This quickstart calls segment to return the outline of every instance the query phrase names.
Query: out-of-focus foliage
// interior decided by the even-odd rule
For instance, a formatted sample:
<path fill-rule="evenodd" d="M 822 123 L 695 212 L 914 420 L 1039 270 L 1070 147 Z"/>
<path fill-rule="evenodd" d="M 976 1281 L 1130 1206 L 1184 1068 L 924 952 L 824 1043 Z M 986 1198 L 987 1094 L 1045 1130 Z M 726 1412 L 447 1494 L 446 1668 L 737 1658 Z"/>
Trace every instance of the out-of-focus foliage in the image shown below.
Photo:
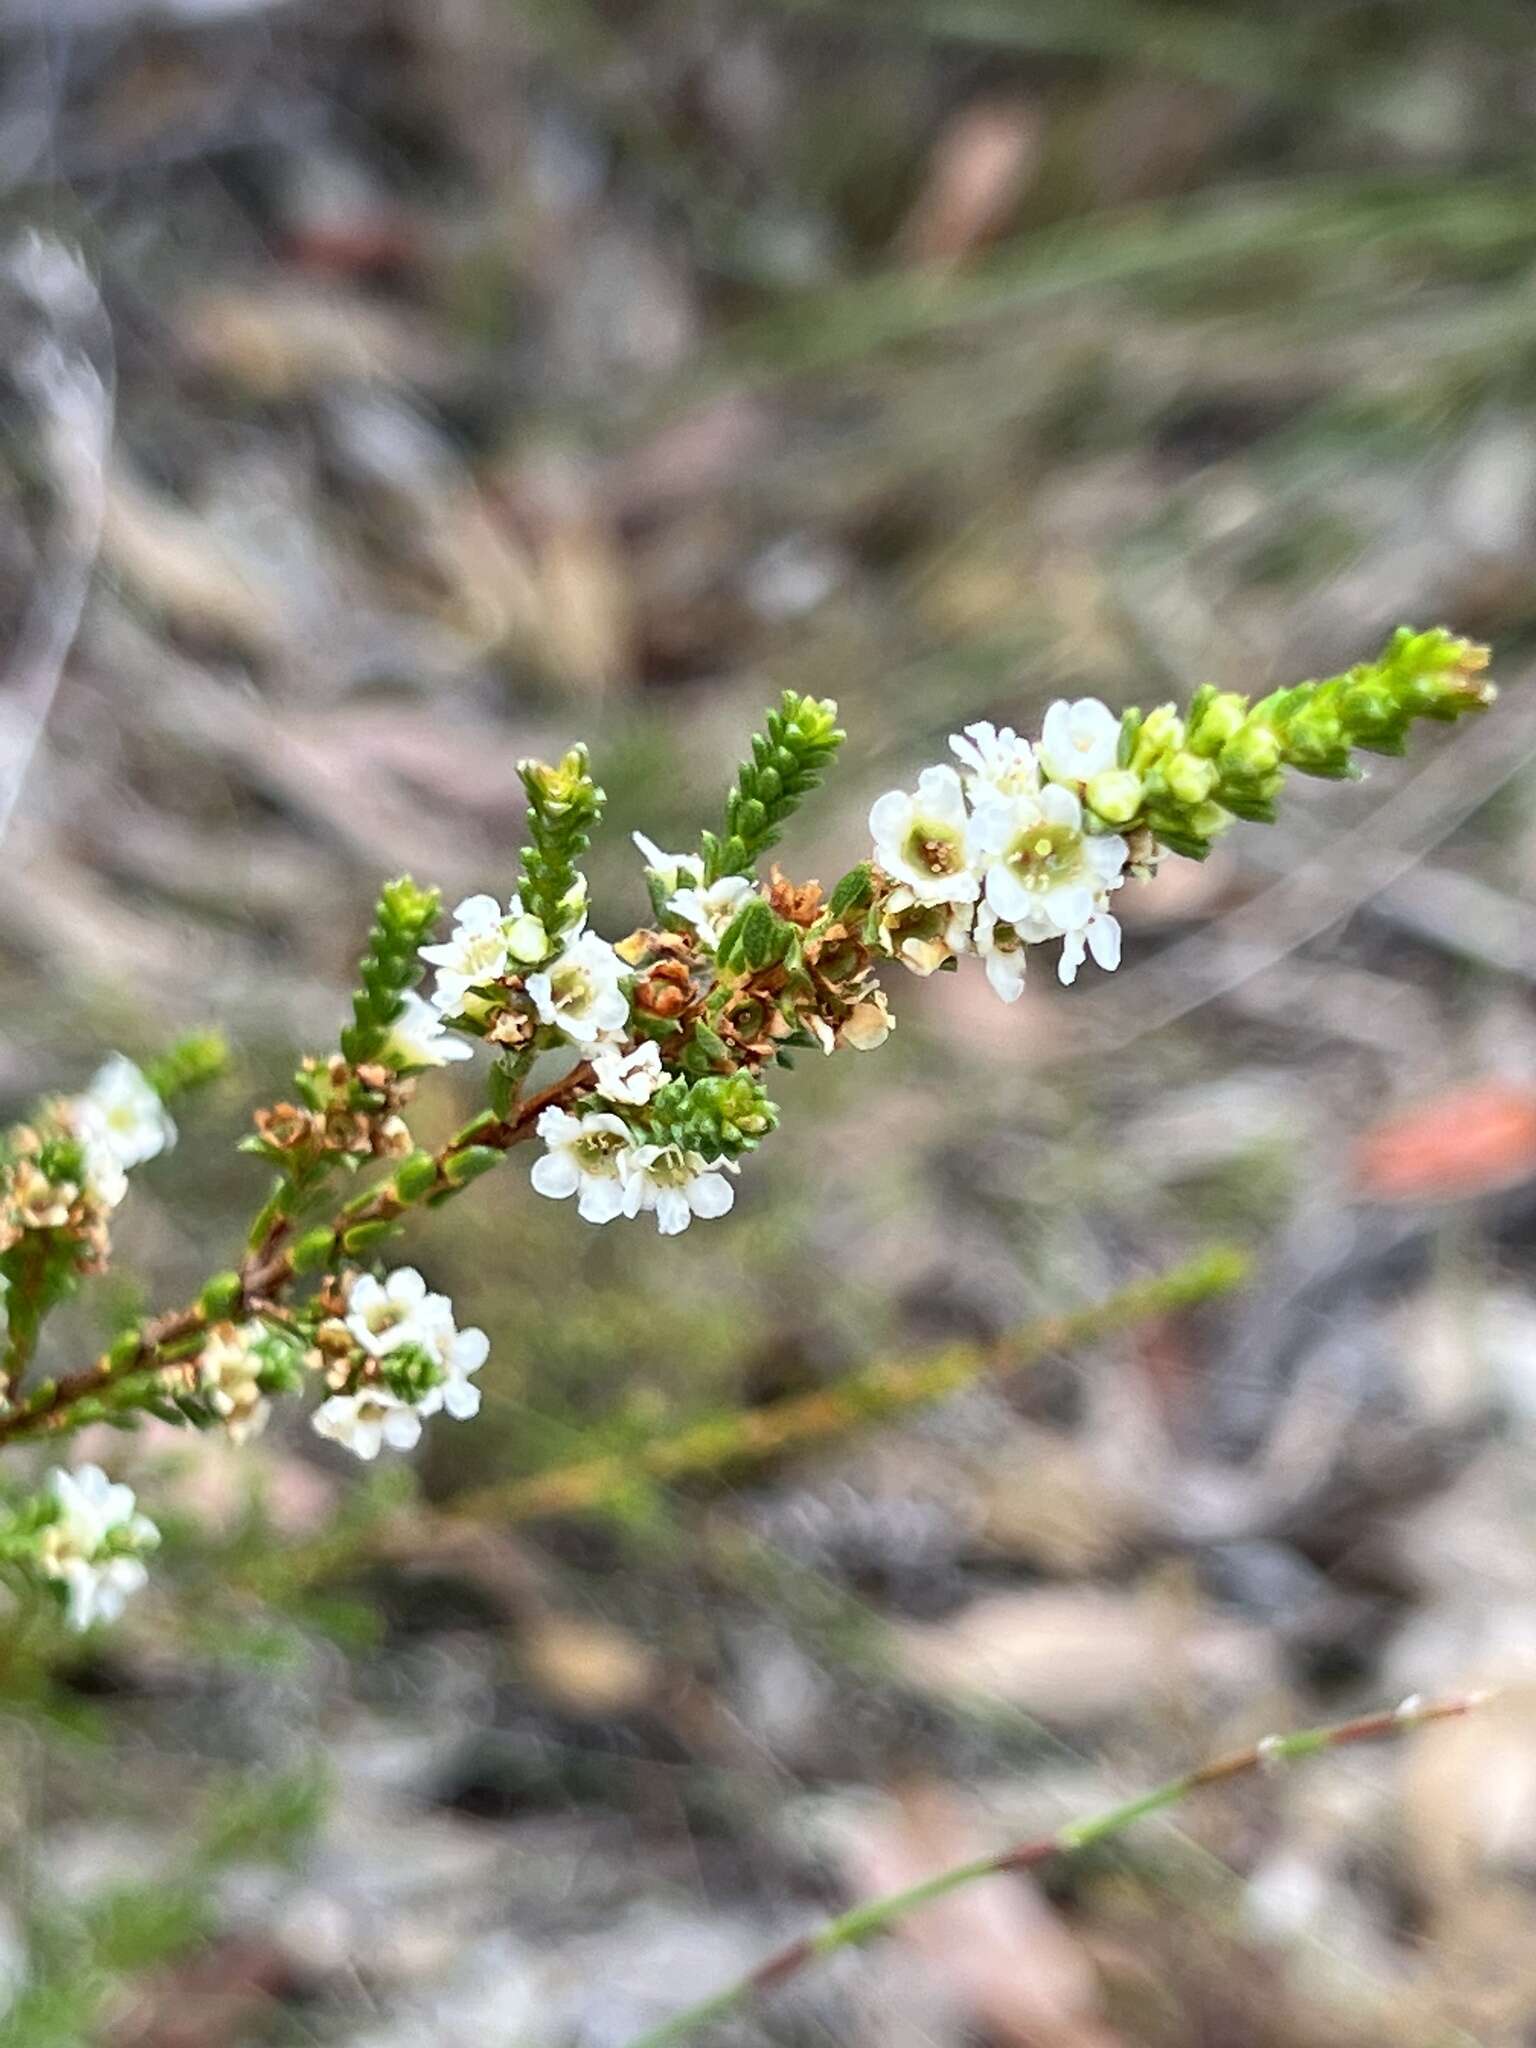
<path fill-rule="evenodd" d="M 497 1338 L 481 1425 L 431 1449 L 420 1478 L 431 1502 L 834 1381 L 870 1359 L 1008 1329 L 1220 1235 L 1260 1250 L 1250 1295 L 798 1462 L 634 1496 L 597 1522 L 449 1529 L 276 1436 L 238 1462 L 153 1435 L 133 1449 L 167 1539 L 139 1615 L 86 1659 L 49 1623 L 5 1645 L 3 1974 L 33 1941 L 13 2042 L 249 2039 L 619 2041 L 837 1902 L 1108 1801 L 1215 1746 L 1370 1700 L 1520 1674 L 1533 1584 L 1530 1247 L 1532 722 L 1521 683 L 1536 584 L 1531 22 L 1514 0 L 1297 5 L 810 0 L 735 5 L 56 0 L 47 33 L 0 9 L 12 94 L 0 102 L 10 220 L 84 246 L 93 293 L 8 241 L 0 284 L 0 611 L 65 621 L 101 484 L 100 569 L 6 840 L 19 880 L 0 899 L 0 1085 L 8 1110 L 215 1017 L 236 1051 L 125 1228 L 124 1256 L 176 1300 L 227 1259 L 256 1171 L 229 1141 L 337 1020 L 378 877 L 406 867 L 454 892 L 515 884 L 520 759 L 599 735 L 609 807 L 593 895 L 645 914 L 629 829 L 674 847 L 715 821 L 718 763 L 780 688 L 841 702 L 846 793 L 802 812 L 795 873 L 832 879 L 862 855 L 866 802 L 978 715 L 1029 725 L 1062 692 L 1131 703 L 1340 672 L 1404 617 L 1441 618 L 1500 647 L 1500 719 L 1353 792 L 1307 791 L 1304 828 L 1234 838 L 1147 907 L 1114 983 L 999 1009 L 949 976 L 925 985 L 859 1085 L 808 1060 L 776 1092 L 786 1129 L 730 1236 L 621 1240 L 509 1189 L 429 1220 L 411 1255 Z M 1518 1702 L 1486 1726 L 1234 1795 L 1076 1876 L 810 1988 L 765 2034 L 1177 2044 L 1224 2035 L 1269 2048 L 1520 2042 L 1536 1997 L 1530 1901 L 1513 1867 L 1536 1729 Z M 237 1771 L 271 1792 L 323 1755 L 331 1796 L 289 1870 L 207 1880 L 184 1809 Z M 154 1304 L 97 1289 L 63 1312 L 61 1362 Z M 1467 1090 L 1497 1091 L 1506 1141 L 1468 1156 Z M 77 458 L 109 401 L 116 431 L 105 470 Z"/>

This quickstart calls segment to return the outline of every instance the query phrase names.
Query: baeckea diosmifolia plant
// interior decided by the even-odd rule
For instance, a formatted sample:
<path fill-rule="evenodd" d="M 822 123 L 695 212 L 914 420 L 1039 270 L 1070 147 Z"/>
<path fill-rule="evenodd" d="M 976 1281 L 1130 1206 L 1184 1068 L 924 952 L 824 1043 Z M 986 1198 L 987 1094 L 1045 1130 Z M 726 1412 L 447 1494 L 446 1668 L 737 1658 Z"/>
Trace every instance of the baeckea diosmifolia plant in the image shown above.
<path fill-rule="evenodd" d="M 828 889 L 762 867 L 796 808 L 823 780 L 842 740 L 835 704 L 787 692 L 741 764 L 720 821 L 688 852 L 668 853 L 636 834 L 652 905 L 648 923 L 613 942 L 594 929 L 582 862 L 605 801 L 581 746 L 554 763 L 522 762 L 528 836 L 515 885 L 460 901 L 443 937 L 437 892 L 401 877 L 382 888 L 348 1023 L 333 1054 L 303 1060 L 290 1099 L 261 1107 L 245 1144 L 271 1176 L 241 1256 L 185 1304 L 131 1321 L 95 1360 L 55 1377 L 38 1367 L 47 1316 L 110 1262 L 112 1221 L 134 1173 L 175 1142 L 171 1104 L 218 1072 L 222 1048 L 210 1037 L 186 1040 L 144 1071 L 114 1053 L 82 1093 L 46 1101 L 0 1139 L 0 1444 L 149 1416 L 245 1441 L 262 1430 L 275 1400 L 310 1398 L 312 1428 L 366 1460 L 415 1446 L 428 1422 L 473 1418 L 489 1341 L 392 1251 L 415 1210 L 447 1204 L 524 1143 L 536 1148 L 531 1187 L 596 1226 L 649 1219 L 663 1237 L 729 1212 L 744 1163 L 780 1121 L 769 1087 L 799 1052 L 874 1051 L 893 1029 L 887 970 L 927 975 L 976 963 L 1005 1003 L 1020 997 L 1032 958 L 1053 957 L 1060 981 L 1119 964 L 1118 891 L 1151 880 L 1168 854 L 1201 858 L 1237 820 L 1271 820 L 1290 771 L 1341 780 L 1358 775 L 1357 752 L 1401 753 L 1416 719 L 1450 722 L 1493 701 L 1485 649 L 1447 632 L 1402 629 L 1373 662 L 1260 698 L 1202 687 L 1188 704 L 1115 714 L 1094 698 L 1052 704 L 1037 737 L 976 723 L 950 741 L 952 758 L 873 804 L 870 854 Z M 77 1629 L 113 1619 L 144 1578 L 157 1533 L 126 1485 L 88 1464 L 55 1471 L 0 1522 L 0 1565 L 19 1593 L 53 1599 Z M 486 1105 L 441 1147 L 418 1147 L 409 1118 L 422 1076 L 481 1056 Z"/>

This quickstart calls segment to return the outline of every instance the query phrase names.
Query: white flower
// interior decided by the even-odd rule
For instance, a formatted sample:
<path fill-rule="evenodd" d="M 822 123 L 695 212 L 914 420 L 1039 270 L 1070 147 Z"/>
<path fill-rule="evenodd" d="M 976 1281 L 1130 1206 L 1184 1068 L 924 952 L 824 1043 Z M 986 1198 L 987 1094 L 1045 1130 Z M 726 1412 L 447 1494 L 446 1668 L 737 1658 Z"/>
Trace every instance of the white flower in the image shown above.
<path fill-rule="evenodd" d="M 646 1040 L 626 1051 L 614 1046 L 600 1047 L 593 1057 L 596 1092 L 609 1102 L 642 1107 L 664 1085 L 666 1078 L 661 1061 L 660 1049 L 654 1040 Z"/>
<path fill-rule="evenodd" d="M 1081 930 L 1066 934 L 1058 966 L 1059 979 L 1063 985 L 1071 985 L 1087 952 L 1104 971 L 1112 971 L 1119 966 L 1121 954 L 1121 929 L 1116 919 L 1106 911 L 1098 911 Z"/>
<path fill-rule="evenodd" d="M 605 1223 L 626 1212 L 623 1164 L 631 1145 L 631 1131 L 617 1116 L 602 1112 L 579 1118 L 553 1105 L 542 1112 L 535 1127 L 549 1150 L 532 1168 L 531 1184 L 538 1193 L 557 1200 L 578 1194 L 578 1214 L 587 1222 Z"/>
<path fill-rule="evenodd" d="M 1001 922 L 989 904 L 983 903 L 978 912 L 974 934 L 975 950 L 984 963 L 988 980 L 995 993 L 1006 1003 L 1014 1003 L 1022 995 L 1025 983 L 1025 944 L 1013 927 Z"/>
<path fill-rule="evenodd" d="M 419 948 L 420 957 L 438 969 L 431 1004 L 439 1011 L 450 1015 L 460 1013 L 469 990 L 497 981 L 507 972 L 509 955 L 507 917 L 497 900 L 486 893 L 461 900 L 454 910 L 455 924 L 447 942 Z"/>
<path fill-rule="evenodd" d="M 398 1070 L 438 1067 L 473 1057 L 473 1048 L 467 1041 L 449 1032 L 444 1015 L 412 990 L 403 994 L 403 1009 L 389 1028 L 389 1036 L 380 1056 L 384 1063 Z"/>
<path fill-rule="evenodd" d="M 360 1275 L 353 1281 L 347 1302 L 346 1326 L 360 1348 L 374 1358 L 384 1358 L 407 1342 L 428 1346 L 434 1318 L 447 1306 L 446 1297 L 429 1295 L 422 1275 L 414 1268 L 398 1268 L 382 1283 L 372 1275 Z"/>
<path fill-rule="evenodd" d="M 655 877 L 663 893 L 668 896 L 674 894 L 684 878 L 696 884 L 703 884 L 704 864 L 700 856 L 689 854 L 671 854 L 663 851 L 643 833 L 637 831 L 632 834 L 633 842 L 639 851 L 648 873 Z"/>
<path fill-rule="evenodd" d="M 71 1120 L 82 1149 L 82 1187 L 105 1210 L 115 1209 L 126 1196 L 128 1185 L 127 1173 L 120 1155 L 109 1134 L 103 1113 L 88 1095 L 75 1100 L 71 1106 Z"/>
<path fill-rule="evenodd" d="M 258 1382 L 263 1363 L 253 1348 L 265 1334 L 261 1324 L 253 1322 L 241 1326 L 219 1325 L 212 1330 L 197 1363 L 198 1380 L 212 1407 L 223 1419 L 231 1441 L 240 1444 L 260 1434 L 269 1419 L 270 1406 Z"/>
<path fill-rule="evenodd" d="M 725 1215 L 734 1203 L 734 1190 L 724 1172 L 708 1164 L 698 1153 L 673 1145 L 647 1144 L 633 1149 L 623 1156 L 624 1213 L 629 1216 L 655 1211 L 659 1235 L 675 1235 L 686 1229 L 693 1218 L 712 1219 Z"/>
<path fill-rule="evenodd" d="M 1028 941 L 1082 929 L 1103 905 L 1107 890 L 1119 886 L 1129 847 L 1119 835 L 1084 833 L 1080 799 L 1060 785 L 1049 785 L 1035 795 L 983 806 L 974 820 L 976 840 L 989 858 L 985 886 L 986 900 L 999 918 L 1015 926 Z"/>
<path fill-rule="evenodd" d="M 669 899 L 666 906 L 669 912 L 692 925 L 700 940 L 712 950 L 745 902 L 758 891 L 752 878 L 738 875 L 721 877 L 707 888 L 695 887 L 679 889 Z"/>
<path fill-rule="evenodd" d="M 986 721 L 966 726 L 962 735 L 953 736 L 948 743 L 966 771 L 966 786 L 974 801 L 983 800 L 988 794 L 1010 797 L 1035 791 L 1039 780 L 1034 748 L 1011 727 L 998 728 Z"/>
<path fill-rule="evenodd" d="M 924 770 L 915 795 L 895 790 L 883 796 L 873 805 L 869 822 L 880 864 L 892 877 L 910 888 L 916 901 L 927 904 L 975 902 L 979 892 L 963 788 L 957 771 L 945 765 Z"/>
<path fill-rule="evenodd" d="M 484 1365 L 489 1353 L 489 1339 L 484 1331 L 474 1326 L 460 1330 L 454 1324 L 451 1308 L 444 1296 L 428 1297 L 443 1305 L 433 1322 L 429 1351 L 446 1376 L 416 1403 L 416 1412 L 425 1418 L 442 1411 L 457 1420 L 473 1418 L 480 1410 L 481 1391 L 470 1378 Z"/>
<path fill-rule="evenodd" d="M 99 1068 L 78 1104 L 124 1169 L 130 1169 L 173 1147 L 178 1132 L 157 1091 L 137 1066 L 121 1054 L 114 1054 Z"/>
<path fill-rule="evenodd" d="M 365 1461 L 375 1460 L 384 1444 L 401 1451 L 412 1449 L 420 1438 L 422 1425 L 419 1411 L 380 1385 L 369 1384 L 354 1394 L 335 1394 L 319 1406 L 310 1419 L 315 1433 L 340 1444 Z"/>
<path fill-rule="evenodd" d="M 585 1046 L 621 1030 L 628 1021 L 629 1003 L 620 984 L 626 969 L 611 945 L 591 932 L 582 932 L 546 970 L 527 977 L 526 988 L 542 1023 L 554 1026 L 576 1044 Z"/>
<path fill-rule="evenodd" d="M 127 1598 L 145 1584 L 148 1573 L 136 1552 L 154 1547 L 160 1536 L 154 1524 L 137 1512 L 134 1492 L 125 1485 L 111 1483 L 99 1467 L 87 1463 L 72 1473 L 57 1468 L 49 1474 L 48 1487 L 57 1508 L 56 1518 L 40 1532 L 38 1562 L 44 1574 L 65 1584 L 68 1623 L 78 1630 L 117 1619 Z"/>
<path fill-rule="evenodd" d="M 1051 705 L 1045 716 L 1038 752 L 1041 767 L 1057 782 L 1080 785 L 1117 766 L 1121 723 L 1099 699 L 1085 698 L 1070 703 L 1061 699 Z"/>

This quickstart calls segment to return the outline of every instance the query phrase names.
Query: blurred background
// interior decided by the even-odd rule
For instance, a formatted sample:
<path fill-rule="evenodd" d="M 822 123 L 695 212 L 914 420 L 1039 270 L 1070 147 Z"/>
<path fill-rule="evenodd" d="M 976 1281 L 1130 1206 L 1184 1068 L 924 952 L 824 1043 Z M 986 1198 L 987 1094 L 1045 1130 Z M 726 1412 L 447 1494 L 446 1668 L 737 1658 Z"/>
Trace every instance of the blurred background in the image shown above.
<path fill-rule="evenodd" d="M 864 851 L 866 807 L 979 715 L 1030 725 L 1060 692 L 1149 704 L 1206 680 L 1253 691 L 1347 666 L 1405 618 L 1496 642 L 1501 708 L 1347 788 L 1296 788 L 1281 821 L 1128 897 L 1125 968 L 1001 1007 L 977 973 L 894 987 L 902 1028 L 878 1056 L 783 1078 L 784 1130 L 744 1177 L 734 1217 L 667 1244 L 533 1200 L 520 1157 L 409 1248 L 494 1343 L 481 1422 L 437 1431 L 418 1466 L 371 1478 L 285 1419 L 253 1450 L 161 1432 L 89 1446 L 139 1483 L 169 1537 L 152 1592 L 89 1647 L 13 1621 L 0 1644 L 0 2039 L 7 2048 L 333 2043 L 362 2048 L 613 2048 L 828 1910 L 1122 1796 L 1229 1742 L 1403 1695 L 1520 1679 L 1536 1654 L 1536 701 L 1522 685 L 1536 626 L 1536 14 L 1524 0 L 739 0 L 0 0 L 0 820 L 0 1096 L 7 1111 L 190 1026 L 221 1025 L 238 1060 L 123 1212 L 120 1268 L 57 1331 L 61 1367 L 134 1306 L 175 1301 L 228 1258 L 263 1183 L 231 1146 L 304 1049 L 331 1046 L 376 883 L 404 867 L 456 894 L 511 886 L 521 821 L 514 760 L 587 737 L 612 803 L 592 882 L 611 937 L 645 911 L 631 828 L 678 847 L 714 816 L 736 750 L 784 685 L 840 698 L 847 760 L 783 850 L 790 872 L 830 879 Z M 1389 2048 L 1536 2043 L 1536 1709 L 1516 1698 L 1476 1722 L 1223 1792 L 1068 1870 L 973 1889 L 880 1949 L 809 1976 L 728 2038 L 851 2048 Z M 1254 1254 L 1245 1289 L 757 1470 L 610 1492 L 582 1517 L 436 1516 L 433 1504 L 1082 1304 L 1219 1240 Z M 474 1105 L 459 1073 L 427 1090 L 429 1130 Z"/>

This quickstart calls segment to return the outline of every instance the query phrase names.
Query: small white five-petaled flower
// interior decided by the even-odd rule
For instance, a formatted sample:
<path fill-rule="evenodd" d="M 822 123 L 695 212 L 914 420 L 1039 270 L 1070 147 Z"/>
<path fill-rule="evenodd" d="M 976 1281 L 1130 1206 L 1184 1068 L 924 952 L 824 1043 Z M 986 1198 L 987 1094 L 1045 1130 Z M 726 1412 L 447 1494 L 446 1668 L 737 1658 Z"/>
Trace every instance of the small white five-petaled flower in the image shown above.
<path fill-rule="evenodd" d="M 451 1016 L 459 1013 L 470 990 L 493 983 L 508 971 L 507 915 L 496 898 L 484 893 L 465 898 L 454 908 L 454 926 L 447 941 L 419 948 L 420 957 L 438 970 L 430 1002 L 437 1010 Z"/>
<path fill-rule="evenodd" d="M 678 889 L 669 899 L 666 907 L 675 916 L 690 924 L 703 944 L 712 950 L 747 900 L 756 894 L 756 883 L 745 875 L 724 876 L 707 887 L 694 886 Z"/>
<path fill-rule="evenodd" d="M 947 766 L 934 766 L 921 773 L 916 794 L 892 790 L 877 800 L 868 819 L 880 864 L 889 875 L 910 889 L 916 902 L 925 905 L 973 903 L 981 892 L 971 842 L 972 826 L 959 773 Z"/>
<path fill-rule="evenodd" d="M 381 1056 L 385 1064 L 401 1071 L 423 1068 L 434 1068 L 471 1058 L 474 1050 L 468 1041 L 449 1032 L 444 1014 L 412 991 L 405 991 L 402 998 L 403 1008 L 389 1028 L 389 1036 Z"/>
<path fill-rule="evenodd" d="M 438 1303 L 447 1306 L 446 1297 L 429 1295 L 424 1277 L 414 1268 L 396 1268 L 383 1283 L 371 1275 L 359 1275 L 352 1284 L 347 1300 L 346 1326 L 358 1346 L 371 1357 L 382 1358 L 409 1342 L 427 1346 Z"/>
<path fill-rule="evenodd" d="M 534 1128 L 548 1149 L 532 1168 L 531 1183 L 536 1192 L 556 1200 L 578 1195 L 578 1213 L 584 1221 L 601 1224 L 625 1213 L 623 1167 L 632 1143 L 631 1131 L 619 1117 L 605 1111 L 579 1117 L 553 1105 L 542 1112 Z"/>
<path fill-rule="evenodd" d="M 964 769 L 967 789 L 974 803 L 992 796 L 1011 797 L 1037 789 L 1039 778 L 1034 748 L 1011 727 L 998 728 L 989 722 L 979 722 L 965 727 L 963 733 L 952 737 L 949 744 Z"/>
<path fill-rule="evenodd" d="M 128 1597 L 146 1584 L 147 1572 L 138 1552 L 153 1548 L 160 1539 L 155 1525 L 136 1511 L 135 1494 L 127 1485 L 113 1484 L 99 1467 L 86 1463 L 72 1473 L 56 1467 L 49 1475 L 48 1488 L 56 1507 L 56 1517 L 41 1530 L 38 1557 L 43 1574 L 64 1584 L 68 1624 L 80 1631 L 97 1621 L 110 1622 L 117 1620 Z"/>
<path fill-rule="evenodd" d="M 97 1070 L 80 1101 L 88 1120 L 98 1125 L 104 1140 L 125 1170 L 149 1161 L 174 1145 L 178 1132 L 156 1089 L 130 1059 L 115 1053 Z"/>
<path fill-rule="evenodd" d="M 1122 722 L 1098 699 L 1086 698 L 1074 701 L 1058 700 L 1046 711 L 1037 756 L 1047 775 L 1057 782 L 1079 786 L 1116 767 Z"/>
<path fill-rule="evenodd" d="M 1115 834 L 1085 833 L 1081 802 L 1069 789 L 1053 784 L 1036 793 L 982 806 L 975 819 L 976 840 L 988 858 L 985 887 L 986 899 L 996 914 L 1030 940 L 1082 930 L 1102 907 L 1106 891 L 1118 887 L 1128 854 L 1127 841 Z"/>
<path fill-rule="evenodd" d="M 382 1386 L 370 1383 L 353 1394 L 335 1394 L 322 1403 L 311 1418 L 315 1433 L 342 1446 L 364 1461 L 373 1462 L 384 1445 L 403 1451 L 413 1448 L 421 1437 L 422 1423 L 419 1410 Z"/>
<path fill-rule="evenodd" d="M 655 878 L 664 894 L 669 896 L 675 893 L 685 880 L 695 884 L 702 884 L 704 875 L 703 861 L 699 856 L 691 854 L 673 854 L 665 852 L 644 834 L 636 830 L 632 835 L 633 842 L 640 853 L 647 872 Z"/>
<path fill-rule="evenodd" d="M 547 969 L 528 976 L 525 985 L 541 1022 L 554 1027 L 575 1044 L 587 1046 L 621 1030 L 628 1020 L 629 1004 L 621 984 L 627 970 L 612 946 L 592 932 L 583 931 Z"/>
<path fill-rule="evenodd" d="M 734 1203 L 734 1190 L 725 1172 L 708 1164 L 700 1154 L 675 1145 L 646 1144 L 633 1149 L 623 1160 L 623 1206 L 626 1216 L 655 1212 L 659 1235 L 676 1235 L 685 1230 L 694 1217 L 707 1221 L 725 1215 Z"/>

